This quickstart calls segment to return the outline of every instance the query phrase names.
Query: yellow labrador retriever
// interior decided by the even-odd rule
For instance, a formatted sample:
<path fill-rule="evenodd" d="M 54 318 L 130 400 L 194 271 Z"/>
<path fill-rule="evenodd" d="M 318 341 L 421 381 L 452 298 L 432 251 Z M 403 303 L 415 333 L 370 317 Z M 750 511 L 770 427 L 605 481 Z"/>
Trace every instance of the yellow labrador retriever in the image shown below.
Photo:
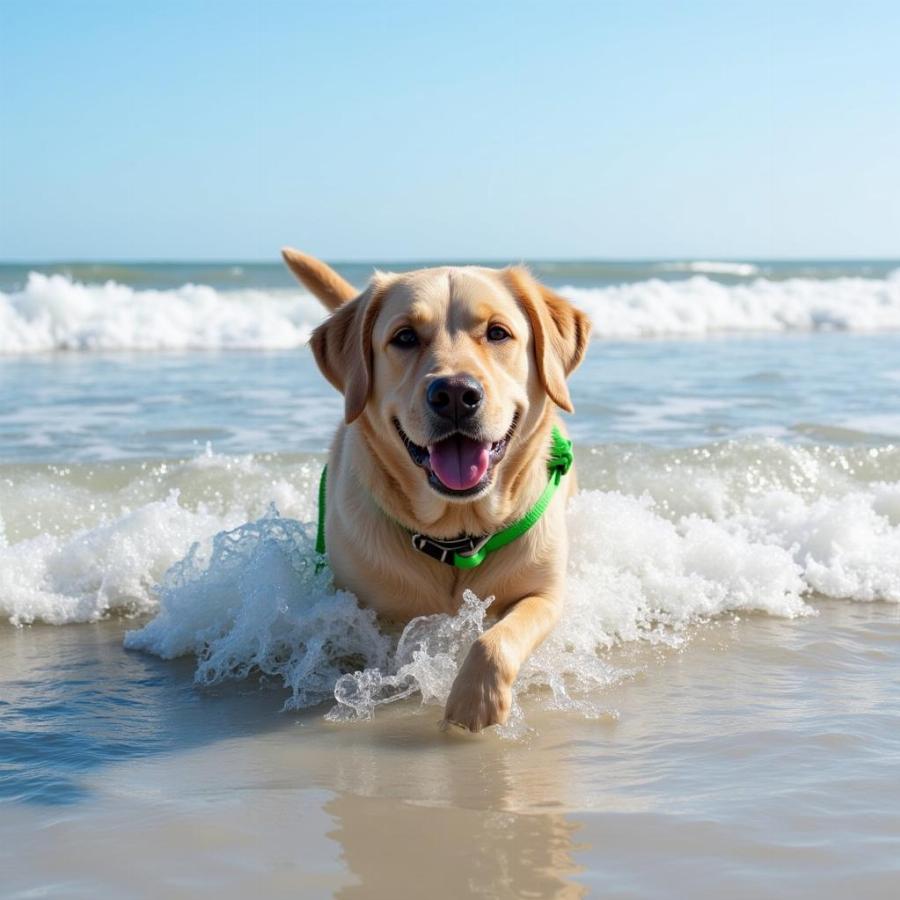
<path fill-rule="evenodd" d="M 445 709 L 445 721 L 475 732 L 508 719 L 512 686 L 524 661 L 552 629 L 561 612 L 567 554 L 564 505 L 574 485 L 568 441 L 562 438 L 556 408 L 572 411 L 566 379 L 585 355 L 590 330 L 588 318 L 521 268 L 440 267 L 399 274 L 376 273 L 361 294 L 322 261 L 286 248 L 283 257 L 298 279 L 333 312 L 312 334 L 311 346 L 321 372 L 345 397 L 345 422 L 338 429 L 328 459 L 325 539 L 334 580 L 383 617 L 402 622 L 424 614 L 457 612 L 464 588 L 495 599 L 490 611 L 499 618 L 472 647 L 452 687 Z"/>

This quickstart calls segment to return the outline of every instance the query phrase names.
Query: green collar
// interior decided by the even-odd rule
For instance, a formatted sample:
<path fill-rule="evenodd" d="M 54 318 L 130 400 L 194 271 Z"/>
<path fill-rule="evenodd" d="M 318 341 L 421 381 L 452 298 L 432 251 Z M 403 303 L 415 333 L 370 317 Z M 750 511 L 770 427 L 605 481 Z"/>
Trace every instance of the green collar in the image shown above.
<path fill-rule="evenodd" d="M 552 431 L 550 452 L 547 463 L 549 479 L 547 485 L 536 502 L 524 516 L 495 534 L 476 537 L 465 535 L 449 540 L 438 539 L 411 532 L 413 547 L 440 562 L 462 569 L 471 569 L 480 565 L 490 553 L 500 549 L 522 536 L 536 524 L 545 512 L 563 477 L 570 469 L 574 459 L 571 442 L 554 426 Z M 325 521 L 327 465 L 323 470 L 319 484 L 318 523 L 315 549 L 318 559 L 316 566 L 318 572 L 326 563 Z"/>

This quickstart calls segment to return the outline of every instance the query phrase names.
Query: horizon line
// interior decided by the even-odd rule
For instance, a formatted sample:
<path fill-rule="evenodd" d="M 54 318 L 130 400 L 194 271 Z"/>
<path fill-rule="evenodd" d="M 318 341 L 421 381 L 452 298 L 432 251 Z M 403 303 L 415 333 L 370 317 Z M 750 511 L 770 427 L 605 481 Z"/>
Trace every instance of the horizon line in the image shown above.
<path fill-rule="evenodd" d="M 727 262 L 748 263 L 771 262 L 900 262 L 900 256 L 760 256 L 685 254 L 674 256 L 516 256 L 446 257 L 436 256 L 345 258 L 316 257 L 332 265 L 366 265 L 380 263 L 415 264 L 441 261 L 451 264 L 465 264 L 470 261 L 497 263 L 511 261 L 541 263 L 632 263 L 659 262 Z M 168 257 L 118 258 L 112 257 L 0 259 L 0 266 L 94 265 L 99 264 L 130 265 L 188 264 L 201 265 L 220 265 L 224 264 L 253 265 L 283 264 L 281 255 L 270 257 L 251 258 L 231 257 Z"/>

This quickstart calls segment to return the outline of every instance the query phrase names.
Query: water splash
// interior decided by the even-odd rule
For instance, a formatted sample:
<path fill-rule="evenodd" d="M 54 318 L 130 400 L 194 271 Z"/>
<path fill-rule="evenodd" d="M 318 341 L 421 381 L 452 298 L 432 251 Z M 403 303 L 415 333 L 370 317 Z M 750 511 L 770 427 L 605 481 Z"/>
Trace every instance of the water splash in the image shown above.
<path fill-rule="evenodd" d="M 126 634 L 125 647 L 147 651 L 168 659 L 192 653 L 197 656 L 196 682 L 207 686 L 257 673 L 280 679 L 291 692 L 286 708 L 315 706 L 333 695 L 335 681 L 350 666 L 387 667 L 391 640 L 379 630 L 373 611 L 361 609 L 352 595 L 333 589 L 328 571 L 316 572 L 313 526 L 280 517 L 273 506 L 264 518 L 216 536 L 209 555 L 196 543 L 185 558 L 168 572 L 159 589 L 160 611 L 157 617 L 141 629 Z"/>
<path fill-rule="evenodd" d="M 15 623 L 90 621 L 111 613 L 154 613 L 156 617 L 126 639 L 127 646 L 168 658 L 187 654 L 197 657 L 197 681 L 205 685 L 261 674 L 287 687 L 287 706 L 301 708 L 331 700 L 335 719 L 368 718 L 386 704 L 413 697 L 436 708 L 442 705 L 469 645 L 490 622 L 490 600 L 461 595 L 458 615 L 416 618 L 400 636 L 382 633 L 373 615 L 310 566 L 313 550 L 317 464 L 210 455 L 182 464 L 119 473 L 108 485 L 95 484 L 81 472 L 25 473 L 0 484 L 0 612 Z M 753 610 L 786 617 L 810 614 L 809 597 L 816 592 L 836 598 L 900 602 L 900 483 L 880 479 L 896 476 L 896 448 L 841 451 L 762 444 L 642 453 L 613 448 L 583 454 L 582 477 L 604 488 L 580 491 L 568 506 L 570 553 L 565 612 L 557 628 L 524 666 L 517 682 L 518 699 L 592 716 L 603 713 L 603 688 L 624 676 L 610 661 L 610 649 L 633 642 L 679 647 L 694 624 L 732 612 Z M 42 522 L 64 509 L 70 517 L 68 532 L 47 533 Z M 264 509 L 274 496 L 283 515 Z"/>
<path fill-rule="evenodd" d="M 374 668 L 342 675 L 335 684 L 334 695 L 338 705 L 327 715 L 333 721 L 373 717 L 376 707 L 418 694 L 423 704 L 444 704 L 456 675 L 471 645 L 484 631 L 487 610 L 494 598 L 490 597 L 483 601 L 467 589 L 463 594 L 461 607 L 456 615 L 439 614 L 414 618 L 404 628 L 386 671 Z"/>

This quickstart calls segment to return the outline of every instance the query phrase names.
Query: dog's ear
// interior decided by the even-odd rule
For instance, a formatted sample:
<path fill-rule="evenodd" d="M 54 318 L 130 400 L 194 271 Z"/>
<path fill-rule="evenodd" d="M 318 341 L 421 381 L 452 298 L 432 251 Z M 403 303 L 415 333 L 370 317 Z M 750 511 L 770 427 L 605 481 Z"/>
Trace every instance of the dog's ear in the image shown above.
<path fill-rule="evenodd" d="M 566 378 L 581 362 L 587 348 L 591 327 L 588 316 L 551 290 L 538 282 L 522 267 L 513 267 L 503 270 L 506 282 L 528 316 L 532 327 L 535 357 L 539 376 L 547 394 L 556 405 L 570 413 L 573 409 Z"/>
<path fill-rule="evenodd" d="M 310 345 L 320 370 L 329 382 L 345 395 L 345 421 L 348 425 L 360 416 L 371 394 L 373 378 L 372 329 L 380 307 L 383 291 L 377 282 L 372 282 L 361 295 L 343 305 L 312 332 Z"/>
<path fill-rule="evenodd" d="M 354 298 L 358 293 L 351 285 L 329 266 L 320 260 L 289 247 L 284 247 L 281 251 L 284 261 L 301 283 L 332 312 Z"/>

